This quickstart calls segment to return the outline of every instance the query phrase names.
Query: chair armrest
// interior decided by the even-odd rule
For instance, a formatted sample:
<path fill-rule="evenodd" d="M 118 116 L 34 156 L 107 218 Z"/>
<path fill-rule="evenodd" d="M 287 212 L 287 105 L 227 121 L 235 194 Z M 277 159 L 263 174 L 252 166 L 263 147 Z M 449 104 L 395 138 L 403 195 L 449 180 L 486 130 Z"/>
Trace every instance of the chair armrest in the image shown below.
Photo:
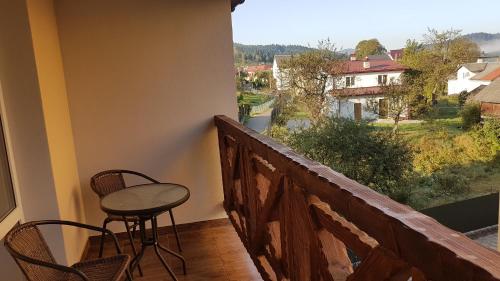
<path fill-rule="evenodd" d="M 84 281 L 90 281 L 88 277 L 81 271 L 77 269 L 71 267 L 65 266 L 59 264 L 55 264 L 40 260 L 25 256 L 20 254 L 16 251 L 10 248 L 11 247 L 6 247 L 9 253 L 17 260 L 21 260 L 30 264 L 34 264 L 41 267 L 49 268 L 55 270 L 73 274 L 78 276 L 79 277 Z"/>
<path fill-rule="evenodd" d="M 82 228 L 98 232 L 104 232 L 112 237 L 113 240 L 118 254 L 122 254 L 122 251 L 119 245 L 118 239 L 114 233 L 108 229 L 106 229 L 99 227 L 91 225 L 75 222 L 71 221 L 55 220 L 43 220 L 41 221 L 37 221 L 31 222 L 35 225 L 60 225 L 71 226 L 75 227 Z"/>
<path fill-rule="evenodd" d="M 150 177 L 142 173 L 134 171 L 128 170 L 121 170 L 119 171 L 123 173 L 132 174 L 141 177 L 152 182 L 153 183 L 157 184 L 162 183 L 157 180 Z"/>

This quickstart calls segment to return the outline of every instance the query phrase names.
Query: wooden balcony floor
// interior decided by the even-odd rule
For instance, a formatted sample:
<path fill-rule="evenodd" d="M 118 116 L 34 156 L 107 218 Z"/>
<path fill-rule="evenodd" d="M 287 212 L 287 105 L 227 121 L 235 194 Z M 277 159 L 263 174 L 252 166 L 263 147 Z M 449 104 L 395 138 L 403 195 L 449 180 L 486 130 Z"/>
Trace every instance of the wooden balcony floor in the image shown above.
<path fill-rule="evenodd" d="M 229 221 L 223 220 L 216 223 L 206 223 L 200 227 L 180 227 L 180 234 L 183 250 L 182 255 L 186 258 L 187 268 L 187 275 L 182 275 L 181 262 L 167 254 L 163 255 L 176 274 L 179 280 L 184 281 L 218 280 L 223 281 L 258 281 L 262 280 L 247 252 Z M 151 281 L 172 280 L 157 258 L 152 248 L 148 248 L 141 264 L 145 277 L 139 277 L 138 270 L 134 271 L 134 280 L 141 281 Z M 177 251 L 174 234 L 160 234 L 161 243 L 173 250 Z M 93 240 L 85 259 L 97 258 L 98 254 L 98 248 L 97 241 Z M 105 245 L 105 256 L 116 253 L 110 239 Z M 130 255 L 132 247 L 121 236 L 120 241 L 122 248 Z M 137 250 L 139 246 L 138 239 L 136 245 Z"/>

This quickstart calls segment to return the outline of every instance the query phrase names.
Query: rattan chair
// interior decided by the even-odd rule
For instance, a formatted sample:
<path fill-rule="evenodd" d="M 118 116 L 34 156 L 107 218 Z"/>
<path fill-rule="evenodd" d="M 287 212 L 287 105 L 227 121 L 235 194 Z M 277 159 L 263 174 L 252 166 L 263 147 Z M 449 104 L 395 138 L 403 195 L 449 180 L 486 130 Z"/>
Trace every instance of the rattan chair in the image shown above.
<path fill-rule="evenodd" d="M 98 173 L 91 178 L 91 187 L 96 194 L 101 198 L 113 192 L 115 192 L 128 187 L 125 182 L 124 175 L 128 174 L 130 175 L 137 176 L 152 183 L 160 183 L 160 182 L 144 174 L 138 172 L 127 170 L 109 170 Z M 103 223 L 103 228 L 106 229 L 109 222 L 116 221 L 123 221 L 131 244 L 134 255 L 136 255 L 136 250 L 133 241 L 133 237 L 135 237 L 135 233 L 139 220 L 137 217 L 122 217 L 110 215 L 109 214 Z M 182 251 L 179 235 L 176 226 L 173 211 L 169 210 L 170 217 L 175 236 L 178 249 L 181 253 Z M 99 257 L 102 257 L 105 235 L 103 231 L 100 244 Z M 138 269 L 142 277 L 142 271 L 139 265 Z M 133 225 L 128 225 L 130 221 Z"/>
<path fill-rule="evenodd" d="M 111 231 L 97 227 L 69 221 L 61 221 L 49 220 L 43 221 L 29 222 L 15 227 L 5 237 L 4 244 L 8 251 L 13 257 L 27 279 L 31 281 L 60 281 L 64 280 L 75 281 L 108 281 L 121 280 L 126 276 L 128 280 L 133 280 L 128 269 L 130 261 L 130 257 L 122 253 L 116 237 Z M 57 264 L 47 244 L 38 227 L 41 225 L 59 225 L 83 228 L 99 232 L 106 231 L 113 239 L 117 252 L 116 256 L 81 262 L 70 266 L 65 266 Z"/>

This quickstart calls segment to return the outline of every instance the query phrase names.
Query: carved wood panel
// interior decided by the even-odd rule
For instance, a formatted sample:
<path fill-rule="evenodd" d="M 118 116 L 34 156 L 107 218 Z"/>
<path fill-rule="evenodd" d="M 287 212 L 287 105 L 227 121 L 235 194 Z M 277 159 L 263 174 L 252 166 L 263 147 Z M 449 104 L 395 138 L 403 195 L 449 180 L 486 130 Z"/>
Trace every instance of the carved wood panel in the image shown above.
<path fill-rule="evenodd" d="M 434 221 L 369 189 L 342 176 L 326 167 L 295 154 L 291 150 L 240 126 L 226 117 L 215 117 L 219 132 L 219 144 L 225 197 L 224 206 L 239 235 L 262 276 L 266 280 L 312 281 L 397 280 L 405 281 L 444 280 L 499 280 L 500 255 L 481 248 L 453 231 L 445 229 Z M 475 253 L 477 257 L 465 256 L 466 249 L 462 245 L 468 245 L 471 255 Z M 454 267 L 444 269 L 444 265 Z M 457 242 L 449 241 L 457 238 Z"/>

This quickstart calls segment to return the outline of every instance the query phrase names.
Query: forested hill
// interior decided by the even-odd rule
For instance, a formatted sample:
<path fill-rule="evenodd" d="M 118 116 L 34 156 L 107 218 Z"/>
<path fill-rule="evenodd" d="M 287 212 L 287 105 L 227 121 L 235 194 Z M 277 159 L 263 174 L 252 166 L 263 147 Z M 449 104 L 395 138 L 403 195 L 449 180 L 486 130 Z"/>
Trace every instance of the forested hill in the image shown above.
<path fill-rule="evenodd" d="M 473 33 L 465 35 L 465 37 L 473 41 L 478 43 L 483 42 L 493 41 L 496 40 L 500 40 L 500 33 L 493 34 L 489 33 L 485 33 L 481 32 L 482 33 Z"/>
<path fill-rule="evenodd" d="M 235 43 L 234 48 L 235 63 L 238 64 L 266 63 L 272 63 L 275 55 L 292 54 L 301 53 L 313 50 L 313 48 L 297 45 L 279 45 L 275 44 L 269 45 L 246 45 Z"/>
<path fill-rule="evenodd" d="M 493 55 L 500 55 L 500 33 L 493 34 L 491 33 L 472 33 L 464 36 L 465 37 L 473 41 L 479 45 L 482 51 L 488 54 Z"/>

